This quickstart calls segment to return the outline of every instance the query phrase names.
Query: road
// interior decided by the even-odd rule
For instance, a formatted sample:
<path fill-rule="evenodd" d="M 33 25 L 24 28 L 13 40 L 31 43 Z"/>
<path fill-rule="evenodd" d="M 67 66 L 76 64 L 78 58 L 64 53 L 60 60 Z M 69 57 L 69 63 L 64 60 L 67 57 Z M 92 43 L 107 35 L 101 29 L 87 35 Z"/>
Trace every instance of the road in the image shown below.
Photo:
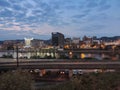
<path fill-rule="evenodd" d="M 19 63 L 19 67 L 23 69 L 102 69 L 100 68 L 107 69 L 120 69 L 120 61 L 84 61 L 74 60 L 76 61 L 72 60 L 50 60 L 44 59 L 46 60 L 20 60 Z M 0 64 L 0 69 L 16 69 L 17 64 L 16 61 L 16 60 L 12 61 L 9 61 L 11 62 L 5 61 L 1 61 Z"/>

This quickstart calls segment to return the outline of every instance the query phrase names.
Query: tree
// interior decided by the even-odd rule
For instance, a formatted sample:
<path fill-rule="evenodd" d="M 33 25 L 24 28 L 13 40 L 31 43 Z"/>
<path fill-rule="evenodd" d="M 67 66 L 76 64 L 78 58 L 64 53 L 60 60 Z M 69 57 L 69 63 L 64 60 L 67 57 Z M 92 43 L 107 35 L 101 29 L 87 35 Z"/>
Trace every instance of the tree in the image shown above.
<path fill-rule="evenodd" d="M 59 84 L 53 87 L 50 87 L 50 86 L 43 89 L 43 88 L 37 90 L 120 90 L 120 73 L 115 73 L 115 72 L 113 73 L 96 73 L 98 74 L 93 73 L 80 75 L 76 75 L 71 78 L 71 80 L 66 82 L 62 84 Z"/>
<path fill-rule="evenodd" d="M 31 75 L 26 72 L 22 72 L 21 70 L 17 70 L 13 72 L 9 72 L 3 73 L 0 77 L 0 90 L 33 90 L 33 84 L 32 86 L 33 82 Z"/>

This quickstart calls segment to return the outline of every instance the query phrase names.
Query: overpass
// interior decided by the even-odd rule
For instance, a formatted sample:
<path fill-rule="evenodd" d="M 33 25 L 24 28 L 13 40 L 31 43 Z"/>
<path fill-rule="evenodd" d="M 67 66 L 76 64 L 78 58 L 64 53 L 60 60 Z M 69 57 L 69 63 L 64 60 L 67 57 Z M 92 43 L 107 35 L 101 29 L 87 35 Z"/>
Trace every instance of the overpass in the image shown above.
<path fill-rule="evenodd" d="M 76 53 L 92 53 L 96 54 L 94 53 L 98 54 L 102 53 L 109 54 L 113 53 L 116 54 L 120 54 L 120 50 L 116 50 L 110 49 L 109 50 L 103 49 L 67 49 L 63 50 L 58 50 L 59 53 L 67 53 L 71 52 Z"/>
<path fill-rule="evenodd" d="M 20 61 L 18 66 L 17 68 L 17 63 L 15 61 L 11 62 L 0 62 L 0 71 L 5 70 L 14 70 L 18 68 L 25 69 L 111 69 L 120 70 L 120 61 L 87 61 L 83 60 L 85 61 L 80 60 L 82 61 L 76 60 L 71 60 L 73 61 L 69 60 L 54 60 L 56 61 L 52 60 L 22 60 L 24 61 Z"/>

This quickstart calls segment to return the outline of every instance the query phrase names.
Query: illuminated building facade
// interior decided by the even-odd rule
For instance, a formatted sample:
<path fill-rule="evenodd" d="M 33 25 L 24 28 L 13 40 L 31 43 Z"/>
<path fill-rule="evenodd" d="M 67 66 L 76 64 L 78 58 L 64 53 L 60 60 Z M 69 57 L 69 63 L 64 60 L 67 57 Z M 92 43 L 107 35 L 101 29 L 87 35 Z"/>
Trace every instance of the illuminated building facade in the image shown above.
<path fill-rule="evenodd" d="M 24 38 L 25 42 L 25 48 L 27 48 L 31 47 L 31 40 L 32 42 L 33 38 Z"/>

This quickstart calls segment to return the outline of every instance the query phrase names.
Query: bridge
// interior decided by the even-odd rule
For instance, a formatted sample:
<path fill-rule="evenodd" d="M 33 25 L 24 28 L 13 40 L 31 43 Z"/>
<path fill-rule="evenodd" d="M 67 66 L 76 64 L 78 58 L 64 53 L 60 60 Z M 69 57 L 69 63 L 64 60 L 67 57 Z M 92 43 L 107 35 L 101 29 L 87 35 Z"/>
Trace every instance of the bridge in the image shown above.
<path fill-rule="evenodd" d="M 115 50 L 111 49 L 107 50 L 103 49 L 67 49 L 63 50 L 58 50 L 59 53 L 67 53 L 71 52 L 76 53 L 95 53 L 93 54 L 97 53 L 101 54 L 100 53 L 112 54 L 110 53 L 120 54 L 120 50 Z"/>
<path fill-rule="evenodd" d="M 5 70 L 14 70 L 18 68 L 25 69 L 111 69 L 120 70 L 120 61 L 88 61 L 82 60 L 84 61 L 80 60 L 58 60 L 54 59 L 56 60 L 52 59 L 54 60 L 23 60 L 18 62 L 20 63 L 15 62 L 17 61 L 7 62 L 1 61 L 0 64 L 0 71 Z"/>
<path fill-rule="evenodd" d="M 83 55 L 83 53 L 85 58 L 85 54 L 90 56 L 92 58 L 96 58 L 95 55 L 98 55 L 100 60 L 100 58 L 104 59 L 105 57 L 106 55 L 106 57 L 120 59 L 120 50 L 108 49 L 110 50 L 100 49 L 66 49 L 64 50 L 58 50 L 59 55 L 62 56 L 66 57 L 67 56 L 69 58 L 83 58 L 82 55 Z"/>

